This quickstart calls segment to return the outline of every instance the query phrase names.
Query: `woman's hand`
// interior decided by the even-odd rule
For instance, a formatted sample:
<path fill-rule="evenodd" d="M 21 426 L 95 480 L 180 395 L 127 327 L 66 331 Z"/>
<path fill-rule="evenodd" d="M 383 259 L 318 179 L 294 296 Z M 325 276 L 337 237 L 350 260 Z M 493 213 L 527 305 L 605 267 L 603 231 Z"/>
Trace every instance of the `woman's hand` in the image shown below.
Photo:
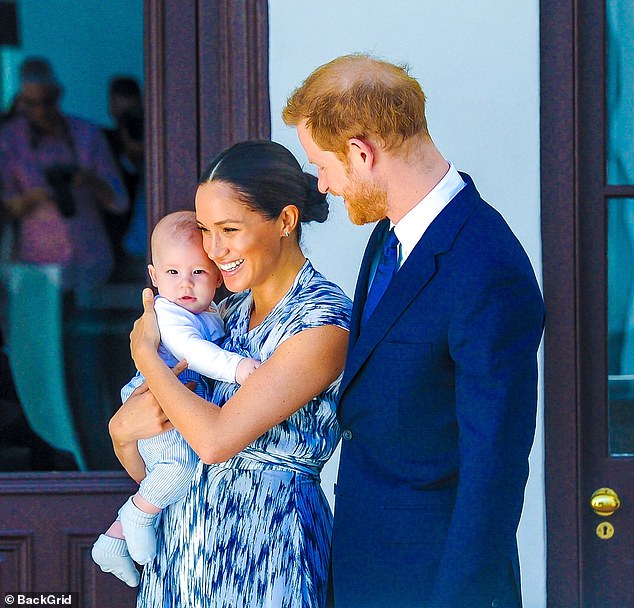
<path fill-rule="evenodd" d="M 145 464 L 138 451 L 137 440 L 157 435 L 171 428 L 171 424 L 149 390 L 145 383 L 135 390 L 114 415 L 110 420 L 109 429 L 115 454 L 130 476 L 139 483 L 145 476 Z"/>
<path fill-rule="evenodd" d="M 131 477 L 139 483 L 145 475 L 145 466 L 138 452 L 137 441 L 157 435 L 174 427 L 163 411 L 145 383 L 135 390 L 109 421 L 109 429 L 115 453 L 117 457 Z M 180 362 L 172 370 L 174 374 L 179 375 L 186 367 L 186 362 Z"/>
<path fill-rule="evenodd" d="M 145 382 L 133 391 L 130 396 L 114 415 L 110 422 L 110 433 L 114 443 L 121 445 L 135 443 L 140 439 L 144 439 L 155 436 L 173 428 L 171 423 L 149 389 Z M 179 365 L 173 369 L 175 373 L 179 373 L 186 367 Z"/>
<path fill-rule="evenodd" d="M 160 340 L 160 334 L 155 312 L 154 307 L 154 296 L 151 289 L 145 288 L 142 294 L 144 313 L 135 323 L 133 329 L 130 335 L 130 345 L 131 355 L 138 370 L 143 373 L 143 365 L 148 356 L 156 355 Z"/>

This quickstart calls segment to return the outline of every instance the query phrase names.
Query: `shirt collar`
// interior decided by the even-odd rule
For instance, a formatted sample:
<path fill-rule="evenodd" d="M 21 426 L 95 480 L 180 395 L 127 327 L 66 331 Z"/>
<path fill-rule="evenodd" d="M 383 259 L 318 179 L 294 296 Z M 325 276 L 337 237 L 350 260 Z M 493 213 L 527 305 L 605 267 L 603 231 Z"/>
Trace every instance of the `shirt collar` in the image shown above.
<path fill-rule="evenodd" d="M 430 225 L 445 207 L 466 185 L 452 163 L 450 161 L 448 171 L 433 189 L 395 225 L 390 222 L 399 241 L 399 264 L 402 265 Z"/>

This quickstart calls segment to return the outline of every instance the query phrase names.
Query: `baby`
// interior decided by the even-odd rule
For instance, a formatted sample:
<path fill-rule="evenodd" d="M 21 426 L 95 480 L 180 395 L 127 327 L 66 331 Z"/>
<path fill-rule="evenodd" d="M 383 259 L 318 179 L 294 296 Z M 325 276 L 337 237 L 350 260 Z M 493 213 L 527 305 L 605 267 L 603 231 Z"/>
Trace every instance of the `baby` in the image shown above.
<path fill-rule="evenodd" d="M 205 399 L 209 397 L 207 384 L 201 374 L 220 381 L 242 383 L 261 363 L 224 350 L 212 342 L 224 336 L 224 325 L 212 301 L 222 279 L 219 270 L 207 256 L 202 246 L 202 236 L 193 211 L 179 211 L 166 216 L 158 222 L 151 236 L 152 263 L 148 267 L 150 278 L 159 295 L 155 298 L 155 308 L 161 335 L 160 355 L 171 368 L 180 360 L 186 359 L 189 367 L 178 377 L 184 383 L 194 380 L 196 384 L 195 392 Z M 131 586 L 138 586 L 139 574 L 134 563 L 147 564 L 156 554 L 156 522 L 163 508 L 185 497 L 199 459 L 177 430 L 173 429 L 155 437 L 137 442 L 146 466 L 146 476 L 141 482 L 138 492 L 120 508 L 117 519 L 105 533 L 101 534 L 93 546 L 92 557 L 104 572 L 110 572 Z M 124 402 L 144 380 L 138 371 L 135 377 L 120 391 Z"/>

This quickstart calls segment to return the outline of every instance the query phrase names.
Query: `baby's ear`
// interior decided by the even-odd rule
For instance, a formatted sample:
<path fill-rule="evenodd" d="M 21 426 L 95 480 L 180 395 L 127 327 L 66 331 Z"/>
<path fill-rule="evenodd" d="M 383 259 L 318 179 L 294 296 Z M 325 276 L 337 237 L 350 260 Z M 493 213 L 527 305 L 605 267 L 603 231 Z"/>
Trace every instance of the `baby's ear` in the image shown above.
<path fill-rule="evenodd" d="M 147 268 L 152 284 L 154 287 L 158 287 L 157 284 L 157 280 L 155 267 L 151 264 L 149 264 Z"/>

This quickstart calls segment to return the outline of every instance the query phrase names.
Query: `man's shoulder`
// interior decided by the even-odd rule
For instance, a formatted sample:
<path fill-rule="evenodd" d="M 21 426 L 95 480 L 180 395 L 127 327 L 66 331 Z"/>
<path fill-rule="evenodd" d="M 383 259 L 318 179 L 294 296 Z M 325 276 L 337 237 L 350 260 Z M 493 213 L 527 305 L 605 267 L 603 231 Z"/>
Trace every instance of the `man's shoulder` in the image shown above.
<path fill-rule="evenodd" d="M 485 232 L 489 237 L 493 234 L 512 234 L 510 227 L 501 213 L 491 204 L 482 198 L 471 177 L 465 173 L 459 172 L 465 183 L 465 187 L 459 192 L 456 195 L 448 206 L 448 213 L 464 213 L 465 226 L 464 230 L 473 230 L 478 231 L 487 230 L 493 233 Z M 478 238 L 481 238 L 483 233 L 480 233 Z"/>
<path fill-rule="evenodd" d="M 101 132 L 104 137 L 108 143 L 110 147 L 115 153 L 117 155 L 123 150 L 123 146 L 119 132 L 115 129 L 109 128 L 101 128 Z"/>

